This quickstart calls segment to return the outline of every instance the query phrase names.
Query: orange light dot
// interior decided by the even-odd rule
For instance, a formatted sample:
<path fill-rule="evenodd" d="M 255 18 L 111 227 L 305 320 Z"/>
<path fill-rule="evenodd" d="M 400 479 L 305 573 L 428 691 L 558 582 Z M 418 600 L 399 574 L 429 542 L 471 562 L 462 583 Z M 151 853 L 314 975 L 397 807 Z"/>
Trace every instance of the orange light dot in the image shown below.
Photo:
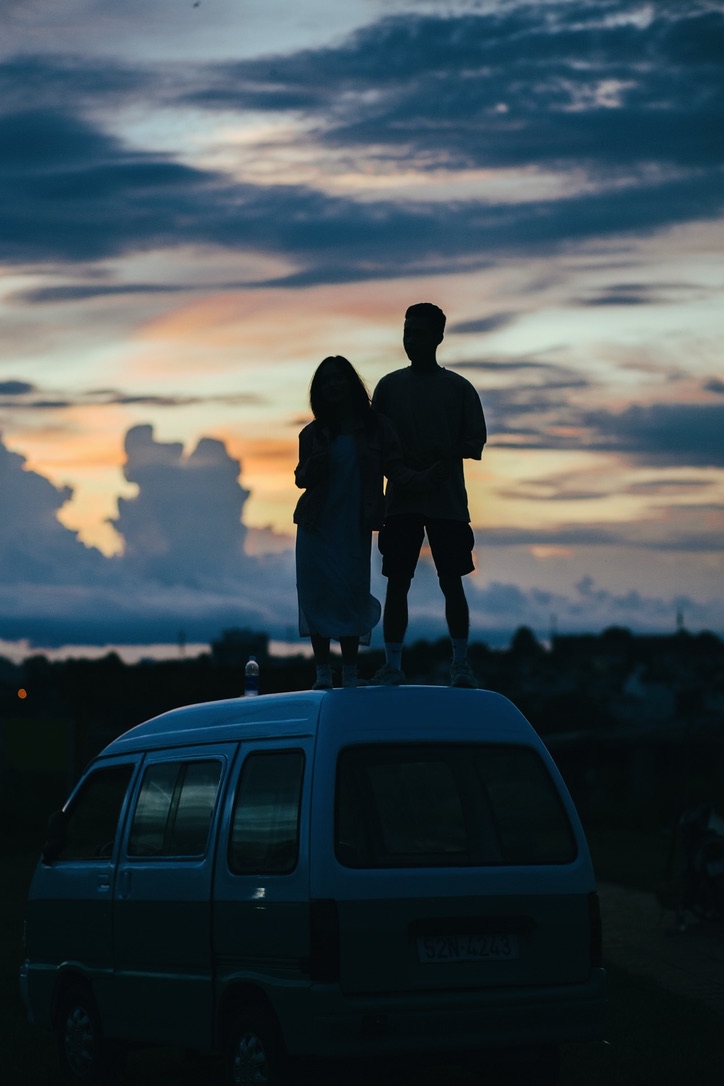
<path fill-rule="evenodd" d="M 18 689 L 17 694 L 18 698 L 22 700 L 27 698 L 27 692 L 25 688 L 22 688 Z"/>

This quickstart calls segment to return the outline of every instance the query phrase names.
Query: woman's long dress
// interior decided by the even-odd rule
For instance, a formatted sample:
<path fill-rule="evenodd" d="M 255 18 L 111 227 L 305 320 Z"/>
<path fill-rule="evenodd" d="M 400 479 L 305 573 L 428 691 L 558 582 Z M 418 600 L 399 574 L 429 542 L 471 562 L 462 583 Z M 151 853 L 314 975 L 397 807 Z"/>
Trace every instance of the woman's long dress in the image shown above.
<path fill-rule="evenodd" d="M 333 438 L 330 448 L 330 465 L 328 494 L 314 530 L 310 531 L 298 525 L 296 547 L 297 586 L 299 606 L 299 629 L 302 636 L 313 634 L 336 639 L 358 635 L 363 643 L 368 643 L 371 630 L 380 619 L 381 609 L 379 601 L 370 594 L 370 567 L 371 531 L 363 531 L 361 524 L 361 482 L 354 435 L 342 434 Z"/>

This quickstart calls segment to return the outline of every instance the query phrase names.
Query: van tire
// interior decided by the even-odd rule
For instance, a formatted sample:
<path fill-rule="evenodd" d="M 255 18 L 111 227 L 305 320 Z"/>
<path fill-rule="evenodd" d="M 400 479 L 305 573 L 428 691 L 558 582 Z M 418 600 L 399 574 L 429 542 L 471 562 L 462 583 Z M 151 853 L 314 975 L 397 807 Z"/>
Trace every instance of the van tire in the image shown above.
<path fill-rule="evenodd" d="M 278 1027 L 272 1016 L 256 1007 L 243 1006 L 238 1011 L 229 1035 L 229 1042 L 227 1050 L 228 1083 L 232 1086 L 284 1086 L 288 1081 L 288 1060 Z"/>
<path fill-rule="evenodd" d="M 103 1035 L 101 1022 L 91 991 L 83 984 L 74 984 L 63 993 L 58 1004 L 57 1028 L 58 1050 L 61 1072 L 66 1080 L 86 1086 L 109 1082 L 112 1067 L 111 1050 Z"/>

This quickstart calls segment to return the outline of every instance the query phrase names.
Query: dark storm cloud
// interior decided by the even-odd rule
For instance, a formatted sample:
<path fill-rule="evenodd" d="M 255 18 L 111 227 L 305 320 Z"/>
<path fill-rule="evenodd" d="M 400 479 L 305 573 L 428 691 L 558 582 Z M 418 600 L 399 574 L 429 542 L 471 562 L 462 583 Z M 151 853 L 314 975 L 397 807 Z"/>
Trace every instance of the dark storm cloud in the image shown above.
<path fill-rule="evenodd" d="M 693 404 L 694 403 L 634 405 L 617 414 L 609 412 L 592 412 L 585 415 L 584 420 L 591 433 L 590 448 L 615 452 L 629 456 L 638 462 L 696 467 L 724 467 L 724 404 L 713 403 Z"/>
<path fill-rule="evenodd" d="M 666 300 L 658 296 L 655 288 L 643 284 L 617 284 L 609 287 L 603 292 L 581 300 L 580 304 L 591 307 L 608 306 L 634 306 L 658 304 Z"/>
<path fill-rule="evenodd" d="M 11 380 L 0 381 L 0 396 L 22 396 L 34 391 L 34 386 L 26 381 L 10 379 Z"/>
<path fill-rule="evenodd" d="M 495 331 L 513 324 L 517 318 L 518 314 L 505 311 L 476 319 L 447 326 L 447 333 L 460 334 L 484 334 Z"/>
<path fill-rule="evenodd" d="M 166 82 L 158 80 L 158 71 L 140 66 L 125 66 L 107 59 L 100 63 L 84 57 L 39 55 L 23 55 L 4 59 L 0 64 L 0 111 L 12 113 L 23 112 L 31 100 L 37 108 L 55 107 L 60 101 L 68 108 L 111 106 L 143 100 L 157 100 Z"/>
<path fill-rule="evenodd" d="M 707 506 L 692 505 L 682 510 L 674 507 L 672 512 L 686 514 L 679 520 L 673 515 L 674 523 L 666 530 L 666 523 L 657 518 L 613 525 L 609 523 L 562 523 L 549 528 L 531 528 L 505 527 L 484 529 L 486 546 L 509 547 L 631 547 L 655 552 L 701 554 L 719 554 L 721 549 L 721 507 L 715 507 L 718 517 L 714 528 L 707 531 L 695 530 L 691 522 L 704 516 L 709 511 Z"/>
<path fill-rule="evenodd" d="M 147 406 L 155 408 L 174 408 L 202 404 L 224 404 L 233 406 L 256 405 L 262 402 L 257 394 L 241 392 L 204 396 L 196 396 L 164 394 L 130 394 L 117 389 L 92 389 L 80 391 L 71 396 L 50 396 L 36 386 L 20 381 L 13 380 L 0 383 L 0 409 L 46 410 L 70 409 L 80 406 Z"/>
<path fill-rule="evenodd" d="M 283 57 L 259 59 L 217 69 L 208 86 L 190 97 L 197 104 L 228 108 L 300 111 L 320 119 L 327 140 L 341 146 L 370 145 L 417 158 L 421 168 L 447 163 L 454 166 L 520 166 L 529 164 L 588 163 L 606 172 L 652 162 L 701 167 L 724 162 L 724 145 L 717 134 L 721 130 L 724 15 L 708 4 L 651 7 L 652 22 L 630 20 L 630 5 L 604 2 L 584 5 L 512 5 L 484 13 L 455 16 L 403 15 L 388 18 L 361 30 L 342 45 Z"/>
<path fill-rule="evenodd" d="M 590 452 L 613 453 L 637 465 L 683 467 L 687 468 L 724 467 L 724 402 L 634 404 L 622 411 L 589 410 L 570 398 L 570 392 L 592 390 L 592 383 L 559 366 L 539 370 L 541 380 L 531 381 L 521 369 L 522 381 L 511 387 L 484 388 L 481 394 L 490 425 L 491 445 L 529 450 L 533 449 L 586 450 Z"/>
<path fill-rule="evenodd" d="M 3 148 L 0 177 L 0 255 L 6 259 L 96 259 L 131 249 L 145 249 L 172 238 L 177 230 L 183 240 L 182 221 L 197 222 L 214 178 L 159 156 L 133 152 L 89 122 L 61 110 L 36 110 L 0 117 L 0 144 Z"/>
<path fill-rule="evenodd" d="M 698 287 L 690 282 L 682 281 L 650 284 L 637 282 L 631 283 L 624 282 L 614 283 L 599 292 L 578 299 L 578 304 L 587 307 L 660 305 L 689 299 L 695 291 L 706 293 L 707 287 Z"/>
<path fill-rule="evenodd" d="M 650 24 L 622 19 L 629 5 L 604 2 L 586 5 L 514 5 L 485 13 L 444 17 L 409 15 L 382 19 L 336 46 L 232 64 L 165 66 L 156 71 L 33 58 L 9 60 L 0 71 L 4 115 L 0 120 L 0 256 L 14 261 L 93 260 L 164 246 L 199 244 L 260 250 L 289 257 L 299 270 L 275 283 L 298 285 L 479 267 L 502 255 L 550 251 L 594 239 L 646 232 L 719 215 L 724 204 L 722 123 L 724 110 L 724 13 L 704 4 L 655 6 Z M 479 198 L 446 204 L 388 200 L 361 203 L 294 185 L 246 186 L 219 172 L 193 168 L 158 152 L 132 149 L 110 134 L 116 108 L 141 102 L 155 109 L 189 105 L 240 112 L 291 110 L 313 128 L 313 138 L 355 158 L 400 160 L 418 172 L 437 167 L 524 167 L 582 171 L 589 181 L 584 190 L 548 200 L 494 202 L 481 184 Z M 642 304 L 652 296 L 628 289 L 589 300 L 588 304 Z M 87 298 L 88 286 L 65 286 L 31 301 Z M 100 285 L 100 292 L 132 292 L 136 286 Z M 28 87 L 37 108 L 27 112 Z"/>
<path fill-rule="evenodd" d="M 12 295 L 11 299 L 22 304 L 54 304 L 81 301 L 98 298 L 142 294 L 175 293 L 182 291 L 190 291 L 199 287 L 186 287 L 174 284 L 127 283 L 115 285 L 91 284 L 69 284 L 64 286 L 39 288 L 18 292 Z"/>

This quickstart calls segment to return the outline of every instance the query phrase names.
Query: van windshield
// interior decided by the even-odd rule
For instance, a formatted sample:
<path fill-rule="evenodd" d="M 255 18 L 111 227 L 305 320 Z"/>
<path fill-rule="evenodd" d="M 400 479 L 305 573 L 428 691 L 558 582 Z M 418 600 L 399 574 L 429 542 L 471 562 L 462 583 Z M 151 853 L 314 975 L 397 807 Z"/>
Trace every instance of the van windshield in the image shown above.
<path fill-rule="evenodd" d="M 337 859 L 345 866 L 363 868 L 563 864 L 576 859 L 576 841 L 555 784 L 539 754 L 527 747 L 474 744 L 378 744 L 347 747 L 338 758 L 336 789 L 335 846 Z"/>

